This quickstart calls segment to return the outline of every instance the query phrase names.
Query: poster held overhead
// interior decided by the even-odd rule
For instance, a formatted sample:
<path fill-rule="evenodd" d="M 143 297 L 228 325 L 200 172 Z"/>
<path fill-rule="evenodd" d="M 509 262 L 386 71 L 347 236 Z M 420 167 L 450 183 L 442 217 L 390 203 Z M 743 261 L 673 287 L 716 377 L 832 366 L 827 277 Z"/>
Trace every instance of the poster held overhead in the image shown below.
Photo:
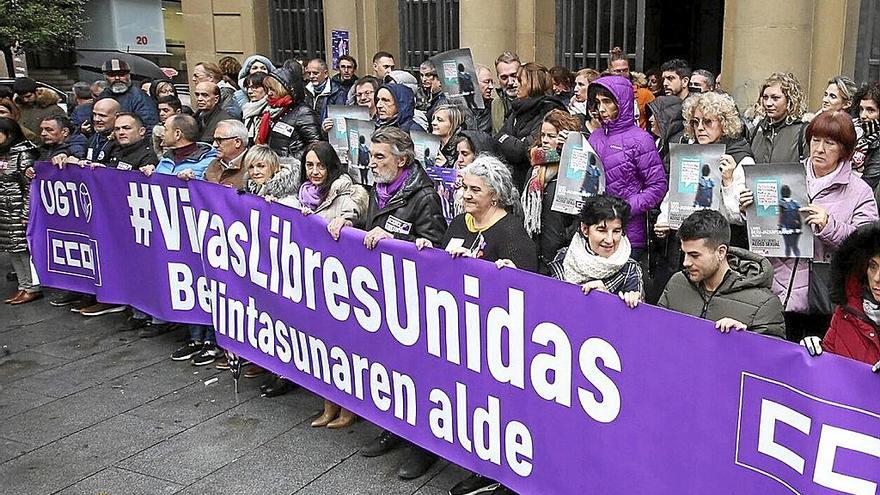
<path fill-rule="evenodd" d="M 804 221 L 806 215 L 798 210 L 809 204 L 804 167 L 799 163 L 750 164 L 745 166 L 746 187 L 752 191 L 755 203 L 746 209 L 748 231 L 749 249 L 756 253 L 770 257 L 813 258 L 813 231 Z"/>
<path fill-rule="evenodd" d="M 456 209 L 456 196 L 458 179 L 457 168 L 448 168 L 433 166 L 426 168 L 427 174 L 435 184 L 435 188 L 440 198 L 442 208 L 447 224 L 451 222 L 455 215 L 459 213 Z"/>
<path fill-rule="evenodd" d="M 669 215 L 669 227 L 673 230 L 680 228 L 682 221 L 695 211 L 702 209 L 710 209 L 718 211 L 722 200 L 722 183 L 720 167 L 720 157 L 725 151 L 725 146 L 721 144 L 700 145 L 670 144 L 670 173 L 669 190 L 666 199 Z"/>
<path fill-rule="evenodd" d="M 450 102 L 471 110 L 485 108 L 481 93 L 479 90 L 478 81 L 472 56 L 469 48 L 463 48 L 444 52 L 429 58 L 435 66 L 442 85 L 442 90 Z"/>
<path fill-rule="evenodd" d="M 557 186 L 551 209 L 557 212 L 575 215 L 579 214 L 586 198 L 604 193 L 605 187 L 605 177 L 604 168 L 599 157 L 581 133 L 577 132 L 570 132 L 563 147 L 557 179 Z"/>

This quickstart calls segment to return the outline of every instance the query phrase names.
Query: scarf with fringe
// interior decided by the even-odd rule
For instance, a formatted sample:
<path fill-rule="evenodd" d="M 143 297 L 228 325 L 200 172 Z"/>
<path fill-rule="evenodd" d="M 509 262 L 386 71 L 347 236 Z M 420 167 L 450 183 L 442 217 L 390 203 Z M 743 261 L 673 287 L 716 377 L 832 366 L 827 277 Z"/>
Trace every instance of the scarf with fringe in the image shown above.
<path fill-rule="evenodd" d="M 524 217 L 524 228 L 531 237 L 541 233 L 541 216 L 546 185 L 557 177 L 560 156 L 558 150 L 549 150 L 539 147 L 535 147 L 530 150 L 530 162 L 532 166 L 530 176 L 522 196 L 522 202 Z"/>

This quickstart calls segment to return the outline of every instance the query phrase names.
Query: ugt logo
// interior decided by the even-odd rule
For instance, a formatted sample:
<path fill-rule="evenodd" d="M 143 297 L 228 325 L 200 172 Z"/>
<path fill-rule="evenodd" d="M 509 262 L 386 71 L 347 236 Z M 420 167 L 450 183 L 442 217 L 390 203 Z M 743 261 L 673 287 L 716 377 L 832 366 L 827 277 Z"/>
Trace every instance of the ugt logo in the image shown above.
<path fill-rule="evenodd" d="M 830 494 L 875 495 L 880 481 L 880 415 L 875 413 L 816 397 L 786 384 L 745 372 L 742 376 L 736 455 L 736 464 L 752 470 L 777 481 L 797 495 Z"/>
<path fill-rule="evenodd" d="M 85 183 L 76 183 L 68 181 L 40 180 L 39 189 L 41 202 L 46 212 L 50 215 L 56 215 L 64 217 L 72 216 L 78 218 L 82 218 L 89 223 L 93 212 L 92 198 Z"/>

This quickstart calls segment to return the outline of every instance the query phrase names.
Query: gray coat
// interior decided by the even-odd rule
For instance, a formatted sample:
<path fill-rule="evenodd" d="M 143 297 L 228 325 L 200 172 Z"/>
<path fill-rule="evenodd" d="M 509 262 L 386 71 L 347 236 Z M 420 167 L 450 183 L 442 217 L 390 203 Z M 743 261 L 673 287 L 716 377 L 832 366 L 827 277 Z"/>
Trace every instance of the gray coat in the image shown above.
<path fill-rule="evenodd" d="M 678 272 L 671 278 L 659 300 L 658 306 L 713 321 L 723 318 L 732 318 L 747 325 L 749 331 L 785 338 L 785 327 L 782 304 L 771 289 L 774 271 L 770 263 L 766 258 L 746 250 L 731 247 L 728 252 L 728 261 L 730 268 L 721 284 L 713 294 L 708 294 L 701 285 L 692 283 L 683 272 Z"/>
<path fill-rule="evenodd" d="M 24 141 L 12 147 L 6 155 L 0 155 L 0 163 L 5 162 L 0 168 L 0 252 L 23 252 L 28 250 L 26 235 L 29 206 L 29 180 L 25 177 L 24 172 L 27 168 L 31 167 L 39 152 L 37 146 L 30 142 Z"/>

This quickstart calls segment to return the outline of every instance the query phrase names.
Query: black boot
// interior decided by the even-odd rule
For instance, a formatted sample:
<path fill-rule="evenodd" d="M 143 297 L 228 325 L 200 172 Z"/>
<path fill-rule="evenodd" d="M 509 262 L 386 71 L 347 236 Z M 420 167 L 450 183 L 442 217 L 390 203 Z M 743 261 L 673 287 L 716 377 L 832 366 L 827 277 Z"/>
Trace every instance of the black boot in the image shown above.
<path fill-rule="evenodd" d="M 293 382 L 279 376 L 277 383 L 263 391 L 262 396 L 269 398 L 280 396 L 292 391 L 297 387 Z"/>
<path fill-rule="evenodd" d="M 361 454 L 365 457 L 375 457 L 383 455 L 393 449 L 401 443 L 402 439 L 389 431 L 384 430 L 378 437 L 371 442 L 360 449 Z"/>
<path fill-rule="evenodd" d="M 424 475 L 436 461 L 438 457 L 434 454 L 415 445 L 412 445 L 408 454 L 403 462 L 400 466 L 397 473 L 400 478 L 407 480 L 418 478 Z"/>

